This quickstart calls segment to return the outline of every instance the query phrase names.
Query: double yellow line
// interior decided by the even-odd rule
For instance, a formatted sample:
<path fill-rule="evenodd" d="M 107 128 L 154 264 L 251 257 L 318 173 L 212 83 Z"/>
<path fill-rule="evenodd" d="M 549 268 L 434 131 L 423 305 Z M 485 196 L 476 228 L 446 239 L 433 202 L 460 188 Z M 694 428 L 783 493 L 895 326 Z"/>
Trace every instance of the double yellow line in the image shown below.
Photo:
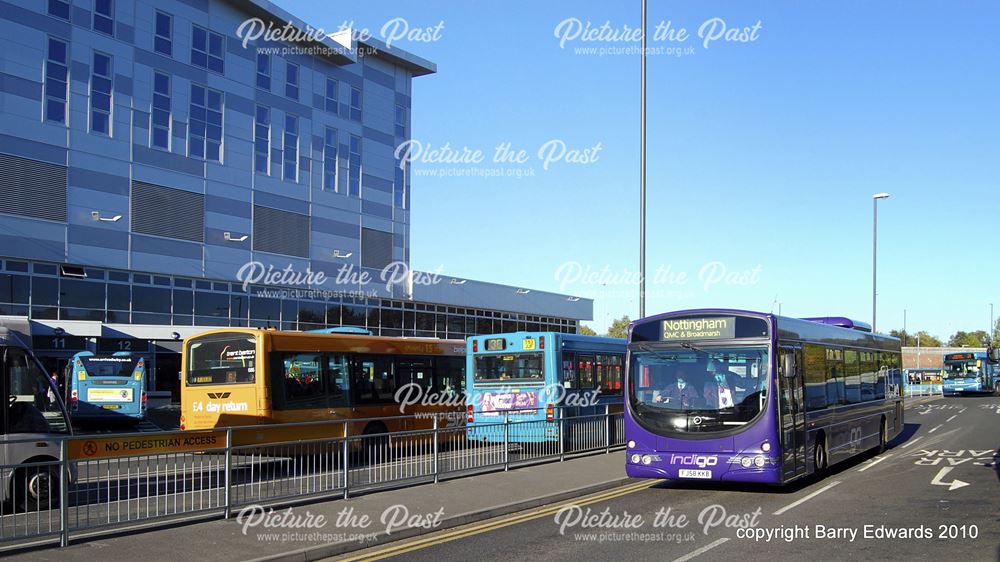
<path fill-rule="evenodd" d="M 624 486 L 576 500 L 571 500 L 539 508 L 517 515 L 510 516 L 421 539 L 416 540 L 370 553 L 343 559 L 347 562 L 380 560 L 437 545 L 491 531 L 555 514 L 561 509 L 568 506 L 582 506 L 610 500 L 642 490 L 659 483 L 656 479 Z"/>

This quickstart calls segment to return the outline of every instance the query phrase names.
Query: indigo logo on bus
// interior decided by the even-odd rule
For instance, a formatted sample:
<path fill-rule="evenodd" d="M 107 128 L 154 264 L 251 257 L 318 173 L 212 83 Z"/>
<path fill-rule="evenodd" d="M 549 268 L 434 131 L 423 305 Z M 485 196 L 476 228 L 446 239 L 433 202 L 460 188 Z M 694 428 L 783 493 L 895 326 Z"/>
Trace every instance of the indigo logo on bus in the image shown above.
<path fill-rule="evenodd" d="M 718 462 L 718 458 L 715 456 L 691 454 L 685 455 L 672 454 L 670 460 L 670 464 L 691 465 L 701 468 L 716 466 Z"/>

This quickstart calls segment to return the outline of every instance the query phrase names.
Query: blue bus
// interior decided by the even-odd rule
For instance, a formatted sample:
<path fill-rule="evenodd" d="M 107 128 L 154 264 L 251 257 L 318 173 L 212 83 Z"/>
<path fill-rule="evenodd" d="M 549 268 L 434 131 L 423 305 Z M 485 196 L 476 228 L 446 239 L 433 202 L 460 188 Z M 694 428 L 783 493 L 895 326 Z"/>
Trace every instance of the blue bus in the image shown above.
<path fill-rule="evenodd" d="M 987 352 L 963 352 L 944 355 L 944 368 L 942 378 L 942 385 L 943 395 L 949 396 L 977 393 L 995 393 L 1000 395 L 1000 365 L 990 363 Z"/>
<path fill-rule="evenodd" d="M 638 320 L 630 324 L 626 386 L 625 436 L 627 441 L 626 472 L 630 477 L 716 481 L 739 481 L 781 485 L 812 474 L 869 449 L 882 450 L 903 428 L 903 409 L 900 340 L 872 333 L 866 324 L 840 317 L 798 319 L 742 310 L 704 309 L 673 312 Z"/>
<path fill-rule="evenodd" d="M 467 338 L 466 346 L 466 398 L 468 439 L 477 441 L 503 442 L 503 429 L 497 425 L 509 421 L 507 440 L 513 443 L 533 443 L 556 442 L 560 439 L 559 418 L 603 415 L 608 408 L 613 412 L 621 412 L 625 355 L 625 340 L 612 338 L 552 332 L 515 332 Z"/>
<path fill-rule="evenodd" d="M 133 355 L 129 352 L 119 352 L 109 355 L 96 355 L 88 350 L 76 354 L 65 367 L 64 378 L 71 419 L 75 421 L 117 421 L 137 423 L 143 420 L 146 414 L 146 362 L 144 358 Z"/>

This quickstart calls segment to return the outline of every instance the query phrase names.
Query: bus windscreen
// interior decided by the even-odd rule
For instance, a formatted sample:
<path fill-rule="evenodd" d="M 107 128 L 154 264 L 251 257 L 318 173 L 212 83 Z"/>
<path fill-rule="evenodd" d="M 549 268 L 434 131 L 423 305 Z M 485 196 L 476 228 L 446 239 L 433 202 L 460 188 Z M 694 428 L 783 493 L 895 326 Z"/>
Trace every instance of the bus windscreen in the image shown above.
<path fill-rule="evenodd" d="M 722 431 L 744 425 L 756 417 L 763 408 L 768 379 L 768 349 L 764 346 L 728 347 L 659 349 L 633 352 L 630 391 L 630 398 L 637 416 L 650 425 L 678 432 L 701 432 Z"/>

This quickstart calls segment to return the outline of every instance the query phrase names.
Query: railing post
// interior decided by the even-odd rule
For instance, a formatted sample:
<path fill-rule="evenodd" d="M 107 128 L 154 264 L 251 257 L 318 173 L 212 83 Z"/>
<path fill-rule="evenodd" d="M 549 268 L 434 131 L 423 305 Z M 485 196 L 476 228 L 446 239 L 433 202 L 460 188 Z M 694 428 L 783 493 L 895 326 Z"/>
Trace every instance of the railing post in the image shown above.
<path fill-rule="evenodd" d="M 505 410 L 504 413 L 504 459 L 504 471 L 509 471 L 509 411 Z"/>
<path fill-rule="evenodd" d="M 349 453 L 350 449 L 349 444 L 349 430 L 350 426 L 348 422 L 344 420 L 344 438 L 342 448 L 342 457 L 344 485 L 343 498 L 345 501 L 348 497 L 349 481 L 349 472 L 350 468 L 349 457 Z"/>
<path fill-rule="evenodd" d="M 559 423 L 558 442 L 560 461 L 561 462 L 565 460 L 565 442 L 566 438 L 565 433 L 565 413 L 561 406 L 558 410 L 559 416 Z"/>
<path fill-rule="evenodd" d="M 60 547 L 65 547 L 69 545 L 69 514 L 68 510 L 70 478 L 69 443 L 68 438 L 64 438 L 60 443 L 60 510 L 59 514 L 60 518 Z"/>
<path fill-rule="evenodd" d="M 438 414 L 435 413 L 433 417 L 433 468 L 434 482 L 436 485 L 439 481 L 439 419 Z"/>
<path fill-rule="evenodd" d="M 611 438 L 611 429 L 612 425 L 611 423 L 610 408 L 610 404 L 605 404 L 605 434 L 606 454 L 610 452 Z"/>
<path fill-rule="evenodd" d="M 224 519 L 228 519 L 231 517 L 232 501 L 232 479 L 231 475 L 232 469 L 232 427 L 226 429 L 225 471 L 224 477 L 225 479 L 225 488 L 224 492 L 225 502 L 225 506 Z"/>

